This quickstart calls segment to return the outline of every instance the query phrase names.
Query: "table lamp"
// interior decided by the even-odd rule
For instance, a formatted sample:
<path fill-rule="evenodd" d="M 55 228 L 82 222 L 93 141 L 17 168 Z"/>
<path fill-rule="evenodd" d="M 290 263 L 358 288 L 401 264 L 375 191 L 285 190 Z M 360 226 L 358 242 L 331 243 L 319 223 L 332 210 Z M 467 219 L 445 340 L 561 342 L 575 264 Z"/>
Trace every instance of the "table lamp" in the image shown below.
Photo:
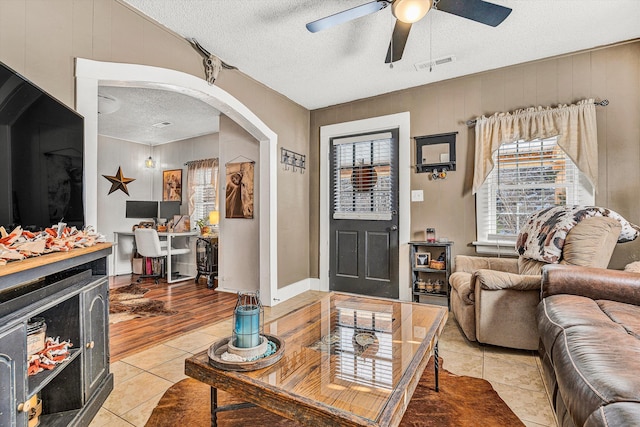
<path fill-rule="evenodd" d="M 217 226 L 219 222 L 219 211 L 210 211 L 209 214 L 209 221 L 210 225 L 215 226 Z"/>

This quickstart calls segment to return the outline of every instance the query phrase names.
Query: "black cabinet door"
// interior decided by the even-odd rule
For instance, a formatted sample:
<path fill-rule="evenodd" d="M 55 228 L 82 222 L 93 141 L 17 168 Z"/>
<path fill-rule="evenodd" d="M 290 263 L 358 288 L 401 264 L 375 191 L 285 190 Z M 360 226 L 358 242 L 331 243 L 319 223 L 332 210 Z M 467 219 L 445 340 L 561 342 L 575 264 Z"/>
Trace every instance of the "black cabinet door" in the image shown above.
<path fill-rule="evenodd" d="M 26 426 L 28 411 L 20 411 L 18 408 L 20 404 L 25 402 L 26 398 L 26 390 L 25 392 L 27 370 L 26 365 L 27 361 L 26 348 L 26 329 L 23 323 L 7 330 L 0 332 L 0 425 L 9 427 Z"/>
<path fill-rule="evenodd" d="M 83 292 L 84 328 L 84 368 L 85 402 L 89 399 L 101 383 L 101 381 L 108 372 L 108 361 L 109 357 L 108 340 L 108 282 L 106 278 L 103 278 L 93 287 Z"/>

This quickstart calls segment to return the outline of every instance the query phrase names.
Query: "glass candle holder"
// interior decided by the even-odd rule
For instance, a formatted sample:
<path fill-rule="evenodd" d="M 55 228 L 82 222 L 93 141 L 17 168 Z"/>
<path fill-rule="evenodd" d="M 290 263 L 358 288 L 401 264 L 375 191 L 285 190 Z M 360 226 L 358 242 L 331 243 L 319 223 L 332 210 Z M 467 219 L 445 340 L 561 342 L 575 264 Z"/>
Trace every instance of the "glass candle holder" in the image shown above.
<path fill-rule="evenodd" d="M 436 240 L 435 228 L 427 228 L 426 231 L 426 241 L 430 243 L 434 243 Z"/>
<path fill-rule="evenodd" d="M 233 342 L 235 347 L 242 348 L 252 348 L 260 345 L 260 339 L 264 322 L 264 311 L 259 298 L 259 291 L 252 292 L 238 293 L 238 299 L 234 310 L 233 335 Z"/>

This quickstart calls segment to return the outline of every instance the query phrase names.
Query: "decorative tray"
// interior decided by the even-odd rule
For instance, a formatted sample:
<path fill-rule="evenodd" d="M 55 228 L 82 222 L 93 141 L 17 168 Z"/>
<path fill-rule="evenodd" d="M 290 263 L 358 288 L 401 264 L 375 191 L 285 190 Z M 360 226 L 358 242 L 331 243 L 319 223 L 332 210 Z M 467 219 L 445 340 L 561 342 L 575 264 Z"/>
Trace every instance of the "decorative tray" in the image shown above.
<path fill-rule="evenodd" d="M 239 362 L 222 360 L 221 355 L 228 350 L 228 342 L 232 338 L 228 337 L 219 340 L 213 343 L 208 350 L 209 364 L 220 369 L 234 371 L 251 371 L 261 369 L 272 365 L 281 359 L 284 353 L 284 340 L 274 335 L 266 334 L 262 334 L 265 338 L 274 343 L 276 347 L 276 352 L 266 357 L 251 361 L 245 361 Z"/>

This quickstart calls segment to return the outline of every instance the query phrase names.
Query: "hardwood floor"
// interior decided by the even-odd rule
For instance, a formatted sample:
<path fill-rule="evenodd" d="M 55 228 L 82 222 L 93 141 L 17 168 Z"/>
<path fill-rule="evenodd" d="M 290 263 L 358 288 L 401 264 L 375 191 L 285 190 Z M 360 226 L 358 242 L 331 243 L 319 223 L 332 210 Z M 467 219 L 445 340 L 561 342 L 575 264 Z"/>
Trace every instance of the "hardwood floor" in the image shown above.
<path fill-rule="evenodd" d="M 189 331 L 227 319 L 232 316 L 236 301 L 236 294 L 221 292 L 206 288 L 206 280 L 201 279 L 198 285 L 192 280 L 170 284 L 162 281 L 156 285 L 152 279 L 144 279 L 140 284 L 151 290 L 143 297 L 166 302 L 166 309 L 178 312 L 175 314 L 166 316 L 144 317 L 110 324 L 110 351 L 112 363 L 141 350 L 155 345 Z M 136 280 L 137 276 L 115 276 L 110 278 L 110 289 L 131 284 Z"/>

